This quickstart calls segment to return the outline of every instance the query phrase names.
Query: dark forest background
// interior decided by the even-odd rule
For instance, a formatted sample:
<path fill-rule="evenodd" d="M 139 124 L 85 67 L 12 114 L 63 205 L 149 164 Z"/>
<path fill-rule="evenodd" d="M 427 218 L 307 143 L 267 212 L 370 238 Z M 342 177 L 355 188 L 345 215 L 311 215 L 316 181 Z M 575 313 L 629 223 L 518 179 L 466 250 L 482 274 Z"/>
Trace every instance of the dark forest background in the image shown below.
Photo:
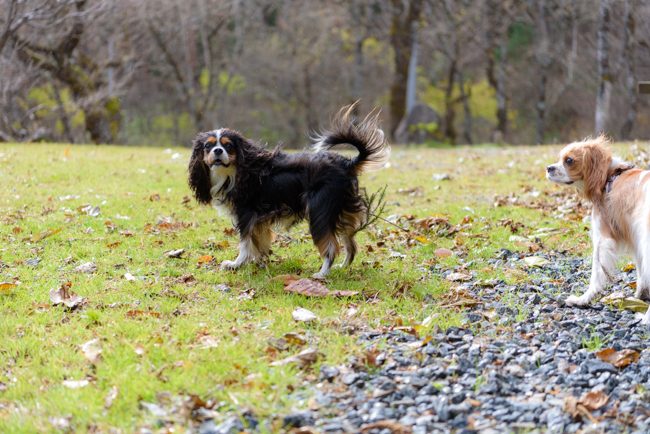
<path fill-rule="evenodd" d="M 650 3 L 639 0 L 387 0 L 381 1 L 305 0 L 0 0 L 0 141 L 35 141 L 115 143 L 151 145 L 187 145 L 196 132 L 228 125 L 260 140 L 300 147 L 307 142 L 309 132 L 325 126 L 338 107 L 359 99 L 361 113 L 380 106 L 385 126 L 395 142 L 481 143 L 486 142 L 528 143 L 564 142 L 602 131 L 617 139 L 650 138 L 650 96 L 638 95 L 637 81 L 650 78 Z"/>

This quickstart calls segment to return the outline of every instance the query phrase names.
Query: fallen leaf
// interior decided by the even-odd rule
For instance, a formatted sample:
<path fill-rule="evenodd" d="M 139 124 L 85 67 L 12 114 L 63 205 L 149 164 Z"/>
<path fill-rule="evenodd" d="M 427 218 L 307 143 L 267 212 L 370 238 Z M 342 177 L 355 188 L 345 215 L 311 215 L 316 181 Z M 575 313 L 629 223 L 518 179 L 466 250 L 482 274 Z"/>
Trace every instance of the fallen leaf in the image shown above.
<path fill-rule="evenodd" d="M 368 424 L 362 425 L 359 432 L 362 434 L 368 433 L 374 430 L 382 431 L 385 430 L 389 430 L 393 434 L 411 434 L 412 430 L 410 427 L 403 425 L 393 420 L 383 420 Z"/>
<path fill-rule="evenodd" d="M 607 404 L 609 398 L 603 391 L 599 390 L 597 391 L 590 391 L 583 394 L 580 398 L 578 402 L 584 406 L 587 410 L 593 411 L 597 410 L 601 408 Z"/>
<path fill-rule="evenodd" d="M 329 295 L 330 292 L 326 286 L 319 282 L 314 280 L 308 279 L 301 279 L 299 280 L 290 282 L 287 286 L 284 287 L 285 291 L 300 294 L 307 296 L 315 296 L 320 297 Z"/>
<path fill-rule="evenodd" d="M 96 217 L 100 215 L 100 209 L 98 206 L 86 205 L 85 206 L 79 207 L 78 210 L 83 213 L 87 215 L 92 217 Z"/>
<path fill-rule="evenodd" d="M 80 348 L 85 358 L 93 364 L 97 362 L 101 356 L 102 350 L 99 339 L 95 338 L 81 345 Z"/>
<path fill-rule="evenodd" d="M 446 280 L 453 282 L 456 282 L 463 281 L 463 282 L 471 280 L 472 278 L 471 274 L 466 273 L 454 272 L 446 276 Z"/>
<path fill-rule="evenodd" d="M 278 281 L 282 282 L 285 286 L 290 284 L 291 282 L 295 281 L 300 280 L 300 276 L 293 274 L 284 274 L 280 275 L 277 275 L 270 279 L 273 282 L 278 282 Z"/>
<path fill-rule="evenodd" d="M 55 229 L 50 229 L 41 233 L 37 235 L 33 235 L 31 239 L 32 242 L 39 242 L 46 238 L 61 232 L 62 228 L 57 228 Z"/>
<path fill-rule="evenodd" d="M 169 258 L 181 258 L 181 257 L 185 251 L 185 250 L 181 248 L 182 249 L 171 250 L 164 253 L 165 256 Z"/>
<path fill-rule="evenodd" d="M 87 262 L 77 266 L 74 270 L 75 272 L 89 274 L 95 273 L 97 270 L 97 265 L 93 262 Z"/>
<path fill-rule="evenodd" d="M 449 174 L 443 173 L 439 173 L 441 174 L 436 174 L 432 175 L 432 179 L 435 181 L 451 180 L 451 176 Z"/>
<path fill-rule="evenodd" d="M 211 263 L 214 261 L 214 257 L 209 255 L 202 255 L 204 256 L 200 256 L 197 261 L 198 265 L 202 265 L 206 264 Z"/>
<path fill-rule="evenodd" d="M 636 267 L 634 263 L 627 263 L 622 269 L 623 272 L 628 272 L 632 271 L 636 269 Z"/>
<path fill-rule="evenodd" d="M 4 295 L 8 295 L 11 294 L 13 289 L 17 286 L 15 283 L 9 282 L 0 282 L 0 294 Z"/>
<path fill-rule="evenodd" d="M 358 291 L 344 291 L 339 290 L 331 291 L 322 283 L 318 281 L 304 278 L 297 280 L 293 280 L 293 275 L 285 275 L 285 291 L 299 294 L 307 296 L 319 297 L 332 296 L 346 297 L 358 295 Z"/>
<path fill-rule="evenodd" d="M 531 256 L 523 258 L 524 263 L 528 266 L 531 267 L 541 267 L 550 263 L 550 261 L 545 258 L 538 256 Z"/>
<path fill-rule="evenodd" d="M 117 387 L 113 386 L 108 393 L 104 400 L 104 407 L 105 409 L 109 409 L 112 405 L 114 401 L 117 397 L 119 392 Z"/>
<path fill-rule="evenodd" d="M 147 316 L 158 318 L 162 315 L 161 314 L 160 312 L 153 311 L 133 310 L 129 310 L 126 314 L 127 317 L 130 318 L 144 317 Z"/>
<path fill-rule="evenodd" d="M 89 384 L 89 381 L 85 379 L 81 380 L 64 380 L 63 383 L 64 386 L 71 389 L 77 389 L 85 387 Z"/>
<path fill-rule="evenodd" d="M 295 321 L 302 322 L 309 322 L 317 320 L 317 316 L 312 312 L 309 310 L 299 307 L 292 312 L 292 316 Z"/>
<path fill-rule="evenodd" d="M 449 257 L 453 255 L 453 251 L 449 250 L 451 249 L 443 248 L 439 248 L 434 251 L 435 256 L 443 258 L 445 257 Z"/>
<path fill-rule="evenodd" d="M 647 311 L 650 306 L 647 302 L 633 297 L 626 297 L 624 293 L 619 291 L 617 291 L 601 299 L 603 303 L 611 305 L 619 309 L 629 310 L 631 311 L 643 313 Z"/>
<path fill-rule="evenodd" d="M 634 350 L 630 349 L 625 349 L 618 351 L 612 348 L 607 348 L 602 350 L 595 353 L 598 358 L 603 361 L 609 363 L 618 368 L 623 368 L 633 363 L 638 362 L 640 356 L 638 352 Z"/>
<path fill-rule="evenodd" d="M 52 304 L 55 305 L 64 304 L 67 308 L 73 309 L 78 306 L 84 302 L 84 298 L 77 295 L 70 291 L 72 284 L 71 282 L 65 282 L 57 289 L 52 289 L 49 293 Z"/>
<path fill-rule="evenodd" d="M 270 364 L 272 366 L 282 366 L 290 364 L 295 364 L 301 367 L 305 367 L 309 366 L 314 363 L 318 360 L 319 354 L 317 350 L 313 348 L 307 348 L 299 353 L 281 360 L 275 361 Z"/>
<path fill-rule="evenodd" d="M 198 338 L 198 348 L 203 349 L 215 348 L 219 346 L 219 340 L 213 336 L 209 335 L 204 335 Z"/>
<path fill-rule="evenodd" d="M 301 346 L 306 344 L 307 343 L 307 339 L 302 335 L 298 333 L 294 332 L 289 332 L 283 335 L 283 337 L 288 344 L 290 345 Z"/>

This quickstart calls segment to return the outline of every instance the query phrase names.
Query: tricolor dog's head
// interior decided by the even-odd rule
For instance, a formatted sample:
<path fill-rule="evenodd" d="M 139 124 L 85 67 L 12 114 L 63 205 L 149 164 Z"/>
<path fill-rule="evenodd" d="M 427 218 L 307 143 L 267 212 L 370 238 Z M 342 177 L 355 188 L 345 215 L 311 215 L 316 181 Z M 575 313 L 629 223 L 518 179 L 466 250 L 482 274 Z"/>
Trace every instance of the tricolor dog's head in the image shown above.
<path fill-rule="evenodd" d="M 197 200 L 202 203 L 210 203 L 211 199 L 210 189 L 212 185 L 210 173 L 227 169 L 231 171 L 235 169 L 238 161 L 241 157 L 245 139 L 236 131 L 228 129 L 220 129 L 211 131 L 199 133 L 193 141 L 193 150 L 189 165 L 189 184 L 194 193 Z"/>

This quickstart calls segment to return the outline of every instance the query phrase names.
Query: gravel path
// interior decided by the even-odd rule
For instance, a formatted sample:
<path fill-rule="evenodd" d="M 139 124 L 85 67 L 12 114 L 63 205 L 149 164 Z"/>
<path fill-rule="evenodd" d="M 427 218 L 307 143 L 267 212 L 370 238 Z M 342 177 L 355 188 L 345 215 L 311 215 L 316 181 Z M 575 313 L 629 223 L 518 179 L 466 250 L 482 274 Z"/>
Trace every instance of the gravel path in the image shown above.
<path fill-rule="evenodd" d="M 360 335 L 359 341 L 368 350 L 365 361 L 353 360 L 343 366 L 322 366 L 318 381 L 311 390 L 296 393 L 293 398 L 309 400 L 312 409 L 280 416 L 272 421 L 260 421 L 252 414 L 232 415 L 225 421 L 206 420 L 197 431 L 203 434 L 228 434 L 243 431 L 253 432 L 279 429 L 298 434 L 323 433 L 511 433 L 650 433 L 650 348 L 650 327 L 640 324 L 641 315 L 630 311 L 614 309 L 599 303 L 586 308 L 565 307 L 563 301 L 570 293 L 582 291 L 590 276 L 589 261 L 568 257 L 560 253 L 539 254 L 549 260 L 543 267 L 524 268 L 519 254 L 504 250 L 492 262 L 494 268 L 526 269 L 526 284 L 508 285 L 502 282 L 471 280 L 459 284 L 454 290 L 461 300 L 481 302 L 467 310 L 463 326 L 436 332 L 424 340 L 403 331 L 367 332 Z M 620 368 L 599 359 L 595 352 L 606 348 L 629 351 L 639 358 Z M 621 279 L 612 289 L 633 295 L 628 284 L 636 279 L 634 270 L 621 274 Z M 451 271 L 433 268 L 432 272 L 446 277 Z"/>
<path fill-rule="evenodd" d="M 583 309 L 565 307 L 562 301 L 568 294 L 568 287 L 578 291 L 589 277 L 588 262 L 551 253 L 549 265 L 529 270 L 532 283 L 511 287 L 500 282 L 465 282 L 459 289 L 483 302 L 467 313 L 465 326 L 435 333 L 428 343 L 404 332 L 368 333 L 359 338 L 366 346 L 381 348 L 375 370 L 355 369 L 356 363 L 340 367 L 323 366 L 316 396 L 319 412 L 290 415 L 284 422 L 295 425 L 313 424 L 319 432 L 472 432 L 491 433 L 514 432 L 631 432 L 650 433 L 650 350 L 646 349 L 650 338 L 650 328 L 639 324 L 640 316 L 630 311 L 614 310 L 599 304 Z M 594 352 L 600 348 L 632 349 L 641 354 L 639 360 L 621 369 L 598 359 Z M 497 267 L 516 263 L 521 258 L 504 250 L 494 262 Z M 634 280 L 634 272 L 625 273 L 615 289 L 624 290 L 626 280 Z M 589 398 L 600 397 L 602 401 L 594 404 Z"/>

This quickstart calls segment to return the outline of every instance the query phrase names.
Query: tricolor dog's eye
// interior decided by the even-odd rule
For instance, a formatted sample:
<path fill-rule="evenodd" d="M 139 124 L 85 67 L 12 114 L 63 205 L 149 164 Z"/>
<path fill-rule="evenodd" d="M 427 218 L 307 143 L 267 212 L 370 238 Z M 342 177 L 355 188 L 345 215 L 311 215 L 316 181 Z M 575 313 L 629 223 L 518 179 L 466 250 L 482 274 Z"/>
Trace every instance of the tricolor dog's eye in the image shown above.
<path fill-rule="evenodd" d="M 233 147 L 232 141 L 227 137 L 221 137 L 220 142 L 226 151 L 231 151 Z"/>
<path fill-rule="evenodd" d="M 569 157 L 568 156 L 565 160 L 565 164 L 569 166 L 573 164 L 574 161 L 573 158 Z"/>
<path fill-rule="evenodd" d="M 205 149 L 209 149 L 212 148 L 217 141 L 217 138 L 213 136 L 211 136 L 205 141 L 204 146 Z"/>

